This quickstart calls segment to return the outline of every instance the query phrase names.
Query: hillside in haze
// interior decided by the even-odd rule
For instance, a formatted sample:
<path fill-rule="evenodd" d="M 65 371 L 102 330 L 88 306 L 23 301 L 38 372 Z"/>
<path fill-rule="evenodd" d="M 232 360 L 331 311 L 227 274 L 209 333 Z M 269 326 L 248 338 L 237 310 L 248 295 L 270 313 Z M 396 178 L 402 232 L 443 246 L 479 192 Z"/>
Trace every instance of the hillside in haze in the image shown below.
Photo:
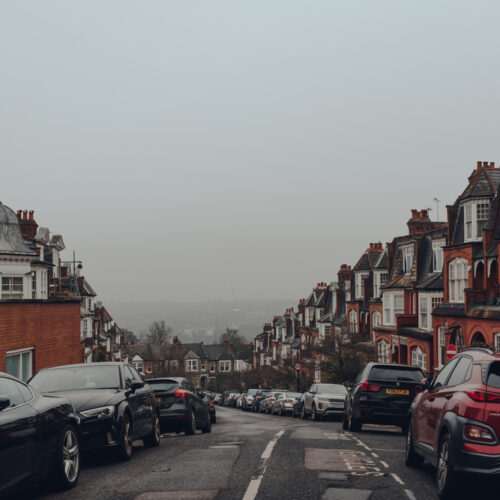
<path fill-rule="evenodd" d="M 130 330 L 139 335 L 154 321 L 163 320 L 174 329 L 174 333 L 178 335 L 183 342 L 193 341 L 216 342 L 226 327 L 238 329 L 240 334 L 248 340 L 252 340 L 262 329 L 263 323 L 272 321 L 274 315 L 285 313 L 285 309 L 294 305 L 294 301 L 290 300 L 276 301 L 242 300 L 235 302 L 214 301 L 197 303 L 145 303 L 117 302 L 109 301 L 104 304 L 120 327 Z"/>

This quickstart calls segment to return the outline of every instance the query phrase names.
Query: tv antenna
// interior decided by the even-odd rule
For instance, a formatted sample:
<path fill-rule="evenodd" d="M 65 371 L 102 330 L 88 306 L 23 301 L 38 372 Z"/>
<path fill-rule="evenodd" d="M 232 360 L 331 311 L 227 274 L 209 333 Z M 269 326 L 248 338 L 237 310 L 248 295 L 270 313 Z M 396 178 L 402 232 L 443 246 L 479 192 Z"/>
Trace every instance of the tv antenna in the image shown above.
<path fill-rule="evenodd" d="M 439 222 L 440 218 L 439 220 L 439 203 L 442 201 L 440 200 L 436 197 L 435 196 L 433 200 L 436 202 L 437 214 L 437 221 Z"/>

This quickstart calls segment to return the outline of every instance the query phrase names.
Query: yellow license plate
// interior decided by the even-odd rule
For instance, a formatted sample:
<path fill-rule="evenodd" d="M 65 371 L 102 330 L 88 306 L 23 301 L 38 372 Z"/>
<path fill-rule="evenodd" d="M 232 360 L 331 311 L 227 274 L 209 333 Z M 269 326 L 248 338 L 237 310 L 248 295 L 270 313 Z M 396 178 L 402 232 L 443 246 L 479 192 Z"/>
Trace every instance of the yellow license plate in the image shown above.
<path fill-rule="evenodd" d="M 396 395 L 409 395 L 409 390 L 405 389 L 392 389 L 386 388 L 386 392 L 387 394 Z"/>
<path fill-rule="evenodd" d="M 159 403 L 163 402 L 162 401 L 162 398 L 160 397 L 156 397 L 156 401 Z"/>

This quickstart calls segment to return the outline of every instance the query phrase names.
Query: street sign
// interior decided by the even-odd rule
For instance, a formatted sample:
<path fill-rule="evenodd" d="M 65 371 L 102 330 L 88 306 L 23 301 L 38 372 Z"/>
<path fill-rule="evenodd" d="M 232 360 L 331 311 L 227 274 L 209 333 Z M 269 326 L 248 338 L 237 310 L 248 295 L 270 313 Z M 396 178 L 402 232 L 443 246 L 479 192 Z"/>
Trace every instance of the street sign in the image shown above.
<path fill-rule="evenodd" d="M 301 369 L 301 365 L 300 363 L 296 363 L 295 365 L 295 369 L 296 371 L 300 371 Z"/>
<path fill-rule="evenodd" d="M 446 356 L 448 360 L 454 357 L 457 353 L 457 349 L 455 345 L 451 344 L 447 346 L 446 351 Z"/>

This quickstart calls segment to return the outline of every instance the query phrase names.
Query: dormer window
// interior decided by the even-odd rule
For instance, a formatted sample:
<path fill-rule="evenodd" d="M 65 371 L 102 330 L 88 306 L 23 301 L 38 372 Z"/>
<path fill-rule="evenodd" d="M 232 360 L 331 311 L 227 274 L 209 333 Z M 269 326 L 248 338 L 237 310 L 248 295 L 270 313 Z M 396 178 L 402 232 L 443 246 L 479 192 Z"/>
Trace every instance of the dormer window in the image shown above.
<path fill-rule="evenodd" d="M 476 241 L 481 239 L 484 227 L 488 217 L 490 201 L 488 200 L 473 200 L 475 201 L 470 201 L 464 204 L 464 216 L 465 232 L 464 237 L 465 241 Z"/>
<path fill-rule="evenodd" d="M 364 280 L 368 277 L 369 273 L 365 272 L 363 273 L 356 273 L 355 278 L 355 299 L 363 299 L 364 297 Z"/>
<path fill-rule="evenodd" d="M 445 240 L 437 240 L 432 242 L 433 260 L 433 272 L 441 272 L 443 264 L 443 247 L 445 244 Z"/>
<path fill-rule="evenodd" d="M 405 275 L 407 275 L 411 273 L 413 262 L 414 249 L 413 245 L 402 248 L 402 258 L 403 256 L 402 265 L 402 270 Z"/>

